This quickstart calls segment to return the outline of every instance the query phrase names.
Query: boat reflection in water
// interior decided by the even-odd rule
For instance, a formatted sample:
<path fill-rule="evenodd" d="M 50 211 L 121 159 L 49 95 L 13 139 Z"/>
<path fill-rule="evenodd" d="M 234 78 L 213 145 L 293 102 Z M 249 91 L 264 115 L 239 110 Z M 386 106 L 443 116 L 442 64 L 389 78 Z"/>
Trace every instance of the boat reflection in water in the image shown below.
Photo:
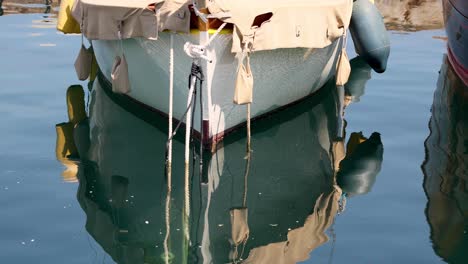
<path fill-rule="evenodd" d="M 252 140 L 253 154 L 250 168 L 246 174 L 245 131 L 241 130 L 227 137 L 211 151 L 203 154 L 205 161 L 201 178 L 197 166 L 190 171 L 196 171 L 191 180 L 190 193 L 190 218 L 184 218 L 184 181 L 183 140 L 175 140 L 172 167 L 172 189 L 170 202 L 166 204 L 167 186 L 164 168 L 167 135 L 164 126 L 168 123 L 131 108 L 139 106 L 128 104 L 122 109 L 120 98 L 95 81 L 91 99 L 89 121 L 84 118 L 74 125 L 74 142 L 80 157 L 77 174 L 79 183 L 78 200 L 87 217 L 86 230 L 117 263 L 294 263 L 308 259 L 313 250 L 329 240 L 325 233 L 339 213 L 343 211 L 347 196 L 362 194 L 370 191 L 382 163 L 383 147 L 378 133 L 373 133 L 368 140 L 359 133 L 352 133 L 346 148 L 344 140 L 336 139 L 338 118 L 336 88 L 327 85 L 312 97 L 252 124 Z M 370 66 L 366 68 L 353 70 L 354 80 L 363 85 L 370 76 Z M 347 90 L 348 103 L 362 95 L 364 87 L 350 83 Z M 84 109 L 84 104 L 80 103 L 76 108 Z M 132 113 L 140 112 L 139 118 Z"/>
<path fill-rule="evenodd" d="M 53 0 L 0 0 L 0 16 L 4 15 L 19 14 L 44 13 L 42 14 L 57 13 L 56 9 L 59 5 L 59 1 Z"/>
<path fill-rule="evenodd" d="M 442 7 L 442 0 L 374 0 L 375 4 L 381 12 L 384 18 L 384 21 L 388 30 L 405 31 L 414 31 L 427 30 L 442 29 L 444 26 Z"/>
<path fill-rule="evenodd" d="M 468 263 L 468 257 L 468 174 L 467 170 L 468 158 L 467 140 L 468 130 L 468 87 L 459 79 L 445 55 L 440 71 L 432 107 L 432 116 L 429 123 L 430 134 L 425 142 L 426 155 L 422 168 L 425 177 L 423 186 L 428 200 L 425 212 L 431 231 L 430 237 L 432 241 L 434 250 L 439 256 L 449 263 Z"/>

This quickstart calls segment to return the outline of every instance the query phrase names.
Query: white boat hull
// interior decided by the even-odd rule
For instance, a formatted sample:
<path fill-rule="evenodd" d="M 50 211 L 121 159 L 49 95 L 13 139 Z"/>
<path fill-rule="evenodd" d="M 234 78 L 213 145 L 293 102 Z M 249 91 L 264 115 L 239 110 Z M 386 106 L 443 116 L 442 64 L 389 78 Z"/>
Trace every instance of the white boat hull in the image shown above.
<path fill-rule="evenodd" d="M 255 118 L 304 98 L 322 87 L 335 73 L 336 63 L 342 41 L 338 39 L 329 46 L 322 49 L 313 49 L 298 48 L 256 52 L 251 55 L 251 66 L 254 78 L 253 102 L 251 106 L 251 117 Z M 123 52 L 128 62 L 131 90 L 127 95 L 137 101 L 154 109 L 163 114 L 167 115 L 169 110 L 169 67 L 170 33 L 162 32 L 157 40 L 137 39 L 129 39 L 122 41 L 121 46 L 119 41 L 96 40 L 92 42 L 98 63 L 102 72 L 107 79 L 111 81 L 111 71 L 114 58 Z M 212 62 L 204 61 L 202 67 L 204 72 L 205 80 L 203 87 L 203 103 L 204 107 L 203 122 L 200 122 L 200 109 L 198 105 L 194 117 L 194 130 L 199 133 L 203 125 L 205 143 L 211 143 L 220 140 L 227 131 L 231 131 L 246 121 L 246 106 L 233 104 L 233 99 L 237 65 L 237 60 L 231 50 L 232 34 L 219 34 L 210 45 L 207 52 Z M 184 43 L 189 42 L 197 44 L 205 42 L 209 36 L 207 32 L 193 34 L 174 34 L 174 118 L 180 119 L 186 109 L 188 90 L 188 81 L 192 60 L 183 50 Z"/>

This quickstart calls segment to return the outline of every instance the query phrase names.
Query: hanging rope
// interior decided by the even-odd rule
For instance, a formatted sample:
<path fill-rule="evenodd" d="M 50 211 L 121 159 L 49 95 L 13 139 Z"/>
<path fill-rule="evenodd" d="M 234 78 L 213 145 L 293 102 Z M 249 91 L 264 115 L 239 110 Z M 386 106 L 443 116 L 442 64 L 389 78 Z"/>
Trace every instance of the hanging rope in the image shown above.
<path fill-rule="evenodd" d="M 166 198 L 166 235 L 164 243 L 165 249 L 165 256 L 167 260 L 166 263 L 170 262 L 170 255 L 168 243 L 170 234 L 170 203 L 172 188 L 169 188 L 172 183 L 172 168 L 171 163 L 172 155 L 170 160 L 169 157 L 170 150 L 172 147 L 172 141 L 182 124 L 182 120 L 188 118 L 189 114 L 193 114 L 191 112 L 194 102 L 196 83 L 192 83 L 194 84 L 189 86 L 194 89 L 189 89 L 188 103 L 187 107 L 172 133 L 168 133 L 169 135 L 168 139 L 166 143 L 166 151 L 165 155 L 166 159 L 165 174 L 167 178 L 168 186 L 168 190 L 168 194 Z M 190 198 L 189 183 L 187 180 L 187 175 L 186 173 L 185 182 L 185 205 L 183 221 L 184 229 L 184 234 L 188 242 L 189 240 L 188 218 L 190 214 L 190 208 L 189 204 Z M 203 76 L 201 72 L 199 75 L 195 76 L 195 80 L 200 80 L 200 87 L 202 83 L 202 78 L 199 79 L 199 77 Z M 190 121 L 186 127 L 186 131 L 190 133 L 191 129 Z M 185 169 L 188 174 L 188 165 L 186 161 Z M 186 153 L 189 146 L 187 144 Z M 191 73 L 190 77 L 193 75 Z"/>
<path fill-rule="evenodd" d="M 202 177 L 203 162 L 201 157 L 203 152 L 203 106 L 202 93 L 201 91 L 204 78 L 202 69 L 200 63 L 202 59 L 211 63 L 212 61 L 207 55 L 207 48 L 218 34 L 225 27 L 226 23 L 223 23 L 218 29 L 204 45 L 196 45 L 187 41 L 184 46 L 184 50 L 189 57 L 193 58 L 190 76 L 189 77 L 189 91 L 187 101 L 186 117 L 185 152 L 184 159 L 185 163 L 184 180 L 185 184 L 184 189 L 185 196 L 184 203 L 185 201 L 184 212 L 184 223 L 186 223 L 184 227 L 184 234 L 188 242 L 190 238 L 189 231 L 188 222 L 190 214 L 190 171 L 189 167 L 190 145 L 192 141 L 193 127 L 193 120 L 195 112 L 195 103 L 196 99 L 197 83 L 200 91 L 200 111 L 201 115 L 200 120 L 201 135 L 200 140 L 200 168 L 199 166 L 200 177 Z M 195 152 L 194 154 L 194 160 L 195 158 Z"/>
<path fill-rule="evenodd" d="M 201 80 L 200 85 L 199 95 L 200 97 L 200 130 L 199 159 L 199 178 L 201 182 L 201 180 L 203 176 L 203 151 L 204 137 L 204 133 L 203 114 L 204 116 L 203 107 L 203 92 L 202 84 L 203 80 Z"/>
<path fill-rule="evenodd" d="M 164 241 L 164 245 L 165 263 L 169 264 L 169 248 L 170 226 L 170 208 L 172 188 L 172 148 L 173 126 L 172 122 L 173 116 L 173 90 L 174 70 L 173 68 L 174 64 L 173 33 L 170 36 L 170 45 L 169 68 L 169 74 L 170 72 L 169 81 L 169 110 L 168 131 L 167 152 L 166 165 L 167 191 L 166 197 L 165 214 L 166 233 Z"/>
<path fill-rule="evenodd" d="M 246 207 L 247 197 L 248 176 L 250 171 L 251 157 L 252 150 L 251 147 L 251 126 L 250 128 L 251 122 L 250 118 L 251 112 L 250 114 L 251 108 L 251 103 L 247 104 L 247 133 L 246 152 L 247 152 L 246 159 L 246 165 L 244 179 L 244 186 L 243 203 L 243 207 Z"/>
<path fill-rule="evenodd" d="M 345 90 L 344 86 L 340 85 L 337 88 L 338 104 L 337 108 L 338 112 L 337 125 L 337 132 L 336 134 L 337 138 L 342 139 L 344 135 L 344 106 Z"/>
<path fill-rule="evenodd" d="M 207 54 L 207 48 L 213 40 L 220 32 L 225 27 L 226 23 L 223 23 L 208 41 L 203 45 L 196 45 L 189 42 L 186 42 L 184 46 L 184 50 L 187 55 L 193 59 L 190 76 L 189 77 L 189 89 L 187 101 L 187 108 L 184 114 L 186 127 L 185 139 L 184 170 L 184 208 L 183 227 L 186 240 L 190 243 L 189 225 L 190 209 L 190 171 L 189 167 L 190 145 L 192 141 L 193 127 L 193 120 L 195 111 L 197 83 L 200 91 L 200 126 L 201 130 L 200 145 L 200 163 L 199 167 L 200 177 L 202 177 L 203 163 L 202 159 L 203 147 L 203 96 L 201 91 L 204 77 L 200 63 L 202 59 L 211 63 L 212 61 Z M 193 1 L 195 13 L 200 16 L 205 23 L 207 22 L 207 18 L 198 11 L 195 1 L 194 3 Z M 169 138 L 168 142 L 170 142 L 177 131 L 180 124 L 180 121 L 174 132 Z M 195 164 L 195 150 L 193 156 Z"/>
<path fill-rule="evenodd" d="M 194 60 L 192 64 L 191 71 L 189 78 L 189 95 L 187 101 L 186 129 L 185 140 L 185 158 L 184 156 L 185 166 L 184 180 L 185 184 L 184 189 L 185 196 L 184 203 L 185 203 L 184 210 L 184 223 L 188 223 L 188 221 L 190 214 L 190 173 L 189 168 L 190 144 L 193 130 L 192 121 L 192 116 L 194 113 L 194 103 L 196 96 L 197 86 L 201 89 L 204 77 L 203 75 L 202 68 L 198 65 L 198 61 Z M 185 225 L 184 230 L 185 236 L 188 242 L 190 238 L 188 225 Z"/>
<path fill-rule="evenodd" d="M 186 138 L 185 161 L 185 200 L 184 223 L 188 223 L 188 219 L 190 214 L 190 202 L 189 165 L 188 163 L 190 142 L 193 132 L 193 122 L 192 118 L 195 109 L 194 105 L 196 96 L 197 86 L 201 88 L 203 83 L 204 76 L 201 68 L 195 61 L 192 63 L 191 72 L 189 76 L 189 93 L 187 103 L 187 107 L 179 121 L 174 129 L 172 124 L 173 116 L 173 100 L 174 78 L 174 45 L 173 34 L 171 34 L 170 48 L 169 69 L 170 74 L 169 79 L 169 104 L 168 139 L 166 143 L 166 151 L 165 155 L 166 159 L 165 173 L 167 182 L 166 206 L 165 210 L 166 216 L 166 234 L 164 242 L 165 258 L 165 262 L 169 264 L 170 256 L 169 248 L 170 226 L 170 205 L 172 189 L 172 141 L 181 125 L 183 120 L 186 119 Z M 188 242 L 189 239 L 188 226 L 186 224 L 184 232 Z"/>
<path fill-rule="evenodd" d="M 337 70 L 336 75 L 337 80 L 336 80 L 338 99 L 338 108 L 337 131 L 337 138 L 343 138 L 344 134 L 344 110 L 345 106 L 344 104 L 345 90 L 344 86 L 348 80 L 351 69 L 346 52 L 347 40 L 347 35 L 345 30 L 342 37 L 342 48 L 340 56 L 338 62 L 338 66 Z"/>
<path fill-rule="evenodd" d="M 251 113 L 251 103 L 247 103 L 247 130 L 246 153 L 246 163 L 244 177 L 244 187 L 243 200 L 242 207 L 247 209 L 248 180 L 248 177 L 250 172 L 252 151 L 251 146 L 251 117 L 250 119 Z M 240 255 L 238 255 L 238 249 L 236 245 L 235 247 L 234 262 L 235 264 L 240 263 L 238 262 L 242 260 L 243 253 L 244 255 L 245 247 L 248 239 L 248 235 L 242 243 L 242 247 Z"/>
<path fill-rule="evenodd" d="M 334 231 L 335 221 L 336 219 L 334 218 L 331 226 L 329 230 L 329 232 L 332 237 L 332 242 L 331 249 L 328 261 L 329 264 L 333 263 L 334 254 L 335 254 L 336 236 L 335 229 Z"/>
<path fill-rule="evenodd" d="M 178 131 L 182 124 L 182 120 L 186 118 L 190 112 L 194 103 L 194 89 L 189 92 L 189 99 L 190 97 L 189 103 L 187 107 L 172 133 L 173 134 L 169 133 L 168 141 L 166 143 L 166 151 L 165 155 L 166 159 L 165 174 L 167 177 L 168 184 L 172 176 L 171 167 L 167 165 L 172 161 L 169 158 L 169 150 L 173 139 L 176 135 Z M 184 211 L 183 226 L 184 224 L 184 234 L 188 240 L 189 239 L 188 226 L 185 225 L 188 223 L 188 219 L 190 210 L 190 207 L 186 207 Z M 190 192 L 186 192 L 185 201 L 186 205 L 189 201 L 190 197 Z M 170 219 L 168 218 L 169 214 L 167 211 L 171 208 L 167 209 L 166 210 L 166 229 Z M 166 208 L 168 208 L 168 201 L 170 204 L 170 198 L 168 195 L 166 202 Z M 168 251 L 168 247 L 165 255 L 169 257 L 168 260 L 170 263 L 170 255 Z M 167 240 L 169 239 L 170 229 L 166 232 Z M 187 126 L 187 131 L 190 131 L 190 125 Z M 186 180 L 185 184 L 187 189 L 188 182 Z M 188 164 L 185 169 L 188 170 Z"/>

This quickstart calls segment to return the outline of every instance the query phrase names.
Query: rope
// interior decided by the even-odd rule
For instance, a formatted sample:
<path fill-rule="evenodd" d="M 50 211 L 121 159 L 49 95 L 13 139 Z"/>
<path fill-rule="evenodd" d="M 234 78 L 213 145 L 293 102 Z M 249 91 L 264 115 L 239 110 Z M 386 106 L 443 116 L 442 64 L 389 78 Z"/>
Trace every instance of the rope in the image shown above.
<path fill-rule="evenodd" d="M 344 134 L 344 105 L 345 89 L 343 85 L 337 85 L 338 103 L 338 110 L 337 135 L 336 133 L 337 138 L 343 138 Z M 346 51 L 347 41 L 347 32 L 346 29 L 343 33 L 342 38 L 342 51 L 339 58 L 341 61 L 343 55 L 343 51 Z"/>
<path fill-rule="evenodd" d="M 204 23 L 208 23 L 208 19 L 206 15 L 206 14 L 201 13 L 198 8 L 197 5 L 197 1 L 193 0 L 192 1 L 192 7 L 195 13 Z"/>
<path fill-rule="evenodd" d="M 200 95 L 200 136 L 199 155 L 199 179 L 200 183 L 203 176 L 203 151 L 204 135 L 203 116 L 204 116 L 203 107 L 203 90 L 202 85 L 203 79 L 201 79 L 200 82 L 199 97 Z"/>
<path fill-rule="evenodd" d="M 224 27 L 225 27 L 227 23 L 223 23 L 204 45 L 198 45 L 188 42 L 187 41 L 184 45 L 184 50 L 188 56 L 194 59 L 194 60 L 199 59 L 203 59 L 211 63 L 212 61 L 206 54 L 207 48 L 211 43 L 219 34 Z"/>
<path fill-rule="evenodd" d="M 342 35 L 343 39 L 343 42 L 342 49 L 346 49 L 347 47 L 347 38 L 348 40 L 347 35 L 347 30 L 344 30 L 343 37 Z"/>
<path fill-rule="evenodd" d="M 173 85 L 174 73 L 173 64 L 174 66 L 173 33 L 170 36 L 170 47 L 169 70 L 170 74 L 169 79 L 169 107 L 168 134 L 167 151 L 166 168 L 167 186 L 167 190 L 165 210 L 165 215 L 166 233 L 164 241 L 164 245 L 165 263 L 169 264 L 169 249 L 170 225 L 170 208 L 172 188 L 172 146 L 173 126 L 172 122 L 173 116 Z"/>
<path fill-rule="evenodd" d="M 243 207 L 246 207 L 247 197 L 248 176 L 250 171 L 251 157 L 251 151 L 252 153 L 251 146 L 251 117 L 250 119 L 251 113 L 251 103 L 247 104 L 247 137 L 246 150 L 247 154 L 246 159 L 247 159 L 246 164 L 244 178 L 244 186 L 243 203 Z"/>
<path fill-rule="evenodd" d="M 188 221 L 190 214 L 190 172 L 189 167 L 190 149 L 190 145 L 193 128 L 193 124 L 192 115 L 194 115 L 194 103 L 196 99 L 197 81 L 199 81 L 200 89 L 202 85 L 204 76 L 203 75 L 202 68 L 197 64 L 197 60 L 192 63 L 191 73 L 189 77 L 189 95 L 187 101 L 186 129 L 185 140 L 185 154 L 184 159 L 185 163 L 184 184 L 185 203 L 184 210 L 184 223 L 188 223 Z M 190 238 L 188 224 L 184 228 L 184 233 L 187 240 L 189 241 Z"/>
<path fill-rule="evenodd" d="M 217 30 L 210 38 L 206 44 L 204 46 L 208 47 L 211 43 L 218 35 L 227 24 L 228 23 L 223 23 Z"/>
<path fill-rule="evenodd" d="M 332 237 L 332 242 L 331 249 L 328 262 L 329 264 L 333 263 L 333 260 L 335 252 L 336 238 L 336 234 L 334 228 L 335 222 L 335 218 L 334 218 L 331 226 L 329 230 L 330 233 Z"/>
<path fill-rule="evenodd" d="M 187 103 L 187 108 L 189 111 L 187 112 L 186 119 L 185 148 L 184 155 L 185 167 L 184 165 L 185 170 L 184 177 L 184 192 L 185 196 L 184 201 L 185 201 L 184 214 L 184 223 L 188 223 L 188 219 L 190 215 L 190 202 L 189 204 L 190 199 L 189 178 L 189 150 L 190 140 L 191 122 L 192 112 L 190 111 L 192 108 L 193 95 L 195 87 L 195 82 L 194 80 L 190 86 L 190 88 Z M 184 233 L 187 240 L 189 240 L 189 232 L 187 224 L 184 228 Z"/>
<path fill-rule="evenodd" d="M 178 130 L 182 124 L 182 120 L 187 116 L 193 104 L 193 100 L 192 100 L 184 112 L 182 116 L 174 129 L 172 133 L 173 134 L 169 133 L 168 141 L 166 143 L 166 150 L 165 155 L 166 159 L 165 174 L 167 176 L 168 184 L 170 180 L 168 180 L 172 177 L 172 173 L 168 170 L 171 169 L 171 165 L 169 165 L 170 161 L 168 157 L 169 155 L 169 146 L 170 146 L 173 139 L 176 135 Z M 185 219 L 184 217 L 184 223 L 189 218 Z M 170 202 L 170 200 L 166 200 L 166 206 L 168 201 Z M 166 210 L 166 216 L 167 218 L 168 213 Z M 193 90 L 192 92 L 192 96 L 189 96 L 193 98 Z M 188 197 L 190 197 L 189 193 L 188 192 Z M 186 166 L 186 169 L 188 169 L 188 166 Z M 166 218 L 166 221 L 170 220 Z M 188 231 L 186 234 L 188 235 Z M 168 236 L 167 232 L 166 235 Z"/>
<path fill-rule="evenodd" d="M 118 36 L 120 49 L 121 55 L 122 56 L 124 55 L 123 44 L 122 31 L 121 33 L 122 27 L 122 22 L 121 20 L 118 26 L 118 33 L 117 31 Z"/>
<path fill-rule="evenodd" d="M 193 129 L 193 120 L 195 112 L 197 81 L 199 82 L 200 96 L 200 128 L 201 133 L 200 142 L 199 176 L 202 177 L 203 163 L 202 157 L 203 153 L 203 105 L 202 86 L 204 77 L 202 69 L 199 65 L 202 59 L 211 63 L 212 61 L 207 55 L 207 48 L 226 25 L 224 22 L 204 45 L 198 45 L 188 42 L 184 43 L 184 50 L 187 55 L 193 59 L 190 76 L 189 77 L 189 91 L 187 101 L 187 108 L 184 116 L 186 115 L 185 151 L 184 156 L 184 204 L 185 202 L 184 208 L 183 227 L 186 240 L 190 243 L 189 225 L 190 209 L 190 171 L 189 167 L 190 146 Z M 209 20 L 197 9 L 195 1 L 193 1 L 193 7 L 196 13 L 205 23 Z M 195 165 L 195 150 L 193 156 L 194 160 L 193 162 Z"/>
<path fill-rule="evenodd" d="M 84 43 L 84 8 L 81 8 L 81 19 L 80 23 L 81 39 L 81 44 L 83 47 Z"/>
<path fill-rule="evenodd" d="M 344 212 L 346 208 L 347 200 L 347 194 L 344 192 L 343 192 L 338 202 L 339 207 L 338 210 L 338 215 Z"/>
<path fill-rule="evenodd" d="M 174 47 L 173 49 L 174 43 L 173 34 L 171 34 L 170 37 L 170 47 L 169 70 L 170 74 L 169 79 L 169 107 L 168 136 L 168 140 L 169 144 L 168 149 L 168 154 L 169 166 L 172 161 L 172 145 L 173 123 L 172 121 L 173 117 L 173 100 L 174 78 Z M 168 180 L 168 186 L 170 186 L 169 182 L 170 180 L 169 178 Z"/>
<path fill-rule="evenodd" d="M 195 112 L 197 81 L 199 82 L 200 96 L 200 126 L 201 130 L 200 149 L 200 153 L 199 176 L 202 177 L 203 169 L 203 161 L 201 156 L 203 155 L 203 106 L 202 85 L 204 77 L 202 69 L 199 65 L 202 59 L 211 63 L 212 61 L 207 55 L 207 48 L 226 25 L 224 22 L 204 45 L 198 45 L 188 42 L 184 43 L 184 50 L 187 55 L 193 59 L 191 71 L 189 78 L 189 92 L 187 100 L 186 120 L 185 147 L 185 151 L 184 160 L 185 164 L 184 175 L 184 203 L 185 201 L 184 210 L 184 234 L 187 240 L 190 241 L 188 222 L 190 214 L 190 171 L 189 167 L 190 146 L 193 128 L 193 119 Z M 200 17 L 204 18 L 194 4 L 194 10 Z M 193 156 L 195 163 L 195 153 L 194 151 Z M 205 18 L 204 22 L 207 22 L 206 17 Z"/>
<path fill-rule="evenodd" d="M 251 146 L 251 105 L 249 102 L 247 105 L 247 132 L 246 151 L 247 153 L 245 159 L 246 159 L 246 163 L 244 177 L 244 189 L 242 207 L 247 209 L 247 204 L 248 182 L 248 178 L 250 170 L 251 162 L 251 156 L 252 151 Z M 240 256 L 238 250 L 238 245 L 235 245 L 232 259 L 234 264 L 241 263 L 244 252 L 248 238 L 248 235 L 243 242 L 242 240 L 242 247 Z"/>
<path fill-rule="evenodd" d="M 345 90 L 344 86 L 340 85 L 338 87 L 337 85 L 338 103 L 338 110 L 337 129 L 337 137 L 339 138 L 343 138 L 344 134 L 344 104 Z"/>

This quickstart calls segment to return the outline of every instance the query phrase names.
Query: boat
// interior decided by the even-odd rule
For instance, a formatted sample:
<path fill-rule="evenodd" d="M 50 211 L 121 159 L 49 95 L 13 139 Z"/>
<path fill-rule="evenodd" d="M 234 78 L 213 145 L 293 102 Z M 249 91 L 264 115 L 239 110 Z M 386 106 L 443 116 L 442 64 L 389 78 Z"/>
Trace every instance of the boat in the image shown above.
<path fill-rule="evenodd" d="M 193 127 L 193 132 L 205 145 L 212 146 L 229 133 L 246 124 L 249 119 L 255 120 L 295 103 L 318 91 L 325 83 L 336 76 L 342 76 L 340 82 L 345 83 L 349 68 L 345 47 L 353 6 L 353 0 L 313 1 L 295 0 L 285 5 L 283 1 L 226 1 L 152 0 L 129 1 L 125 0 L 78 0 L 72 5 L 62 5 L 60 14 L 67 22 L 74 18 L 82 33 L 91 43 L 92 49 L 100 69 L 100 78 L 102 85 L 113 85 L 113 91 L 160 114 Z M 66 28 L 59 23 L 58 29 L 67 33 Z M 194 100 L 196 89 L 200 98 Z M 68 33 L 77 33 L 75 29 Z M 199 81 L 201 88 L 196 88 Z"/>
<path fill-rule="evenodd" d="M 466 252 L 468 245 L 467 227 L 468 219 L 468 193 L 466 184 L 468 180 L 467 134 L 468 130 L 468 118 L 466 114 L 468 110 L 468 87 L 457 74 L 447 55 L 444 55 L 443 62 L 440 70 L 431 111 L 432 115 L 429 122 L 429 134 L 424 143 L 425 151 L 425 158 L 421 167 L 424 175 L 423 187 L 427 200 L 425 212 L 427 222 L 430 228 L 430 239 L 435 253 L 448 263 L 466 263 L 468 259 Z"/>
<path fill-rule="evenodd" d="M 465 85 L 468 85 L 468 37 L 465 29 L 468 28 L 468 2 L 463 0 L 443 0 L 443 9 L 445 26 L 448 39 L 448 58 L 453 67 L 454 71 L 458 74 Z"/>
<path fill-rule="evenodd" d="M 57 133 L 57 158 L 65 164 L 68 173 L 63 178 L 70 183 L 70 162 L 76 162 L 75 177 L 79 184 L 77 198 L 86 216 L 86 231 L 116 263 L 241 263 L 294 263 L 308 259 L 314 249 L 328 242 L 335 243 L 327 234 L 337 215 L 352 209 L 352 197 L 369 192 L 376 180 L 383 158 L 383 145 L 378 132 L 366 139 L 359 133 L 352 133 L 348 142 L 335 136 L 339 118 L 337 92 L 334 82 L 330 82 L 314 95 L 287 109 L 252 124 L 252 140 L 254 144 L 254 157 L 246 174 L 245 131 L 238 130 L 221 142 L 214 151 L 204 150 L 205 167 L 200 175 L 198 170 L 192 170 L 190 190 L 190 218 L 184 218 L 186 191 L 183 177 L 174 177 L 169 197 L 164 169 L 167 136 L 153 112 L 151 119 L 135 115 L 144 114 L 137 104 L 131 104 L 100 84 L 99 79 L 94 82 L 89 107 L 90 117 L 82 116 L 85 107 L 84 92 L 77 86 L 71 86 L 67 92 L 69 121 L 57 125 L 64 128 L 67 123 L 74 124 L 74 135 L 64 137 L 64 133 Z M 349 103 L 363 95 L 365 81 L 369 79 L 370 66 L 352 61 L 352 65 L 364 65 L 352 79 L 357 83 L 345 93 Z M 174 157 L 184 156 L 184 137 L 174 139 Z M 182 160 L 174 159 L 173 175 L 182 175 L 184 168 Z M 189 231 L 188 240 L 184 233 L 184 229 Z"/>

